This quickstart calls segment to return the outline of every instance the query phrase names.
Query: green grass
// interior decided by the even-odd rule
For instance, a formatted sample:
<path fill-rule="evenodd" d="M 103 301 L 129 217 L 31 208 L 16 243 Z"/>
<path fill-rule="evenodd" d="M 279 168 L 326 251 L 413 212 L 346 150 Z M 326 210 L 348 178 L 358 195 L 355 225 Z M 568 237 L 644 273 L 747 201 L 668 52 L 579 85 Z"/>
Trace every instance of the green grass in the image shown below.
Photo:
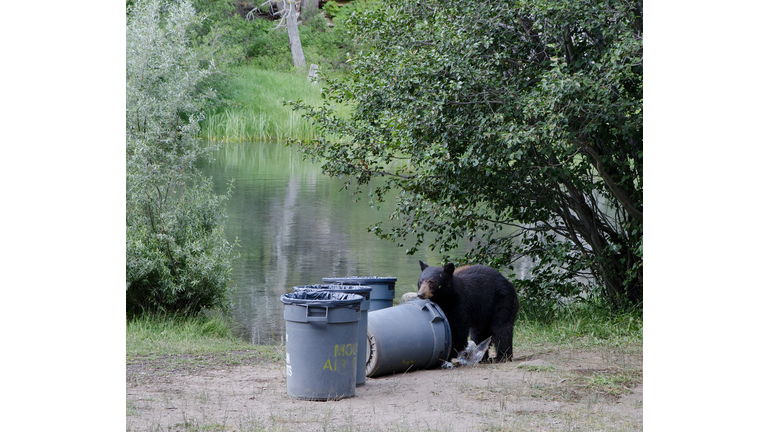
<path fill-rule="evenodd" d="M 555 319 L 545 322 L 520 319 L 515 324 L 514 352 L 559 349 L 618 348 L 623 350 L 642 351 L 643 339 L 643 321 L 641 312 L 614 314 L 598 311 L 588 305 L 573 305 Z M 256 351 L 267 359 L 281 360 L 280 347 L 252 345 L 234 335 L 227 320 L 219 316 L 190 318 L 175 316 L 155 316 L 138 318 L 127 322 L 126 335 L 126 351 L 128 359 L 147 356 L 158 357 L 173 355 L 227 354 L 236 351 Z"/>
<path fill-rule="evenodd" d="M 206 139 L 230 142 L 262 141 L 271 140 L 284 140 L 290 137 L 300 139 L 313 139 L 317 134 L 309 121 L 302 119 L 300 114 L 292 110 L 291 106 L 285 106 L 284 102 L 301 100 L 313 106 L 320 106 L 322 101 L 319 83 L 314 85 L 307 81 L 306 71 L 286 72 L 261 70 L 252 66 L 244 65 L 233 69 L 223 94 L 226 99 L 236 101 L 229 107 L 221 109 L 214 113 L 208 113 L 207 118 L 202 124 L 202 134 Z"/>
<path fill-rule="evenodd" d="M 631 347 L 642 350 L 643 336 L 643 321 L 641 312 L 614 314 L 597 311 L 587 305 L 573 305 L 555 319 L 545 322 L 521 319 L 516 322 L 514 343 L 515 351 L 563 348 L 574 349 L 600 347 Z M 227 320 L 219 316 L 189 318 L 177 316 L 139 317 L 127 322 L 126 335 L 126 352 L 128 357 L 197 354 L 212 354 L 243 350 L 269 350 L 273 348 L 255 346 L 234 335 Z"/>
<path fill-rule="evenodd" d="M 642 311 L 618 313 L 612 313 L 587 304 L 574 304 L 565 309 L 554 319 L 545 321 L 519 319 L 515 325 L 515 336 L 514 341 L 515 349 L 524 348 L 540 350 L 544 346 L 568 348 L 615 347 L 635 347 L 642 350 L 643 336 L 643 322 Z"/>
<path fill-rule="evenodd" d="M 137 318 L 127 321 L 126 334 L 126 353 L 129 358 L 139 356 L 152 356 L 223 353 L 238 350 L 252 350 L 258 348 L 235 336 L 229 327 L 229 323 L 222 317 L 205 317 L 153 316 Z"/>

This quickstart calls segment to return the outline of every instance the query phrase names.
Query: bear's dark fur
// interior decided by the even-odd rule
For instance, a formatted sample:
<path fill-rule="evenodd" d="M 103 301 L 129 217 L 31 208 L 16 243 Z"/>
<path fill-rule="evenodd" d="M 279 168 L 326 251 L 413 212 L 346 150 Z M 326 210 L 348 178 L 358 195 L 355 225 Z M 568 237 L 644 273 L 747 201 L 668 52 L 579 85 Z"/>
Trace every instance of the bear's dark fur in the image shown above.
<path fill-rule="evenodd" d="M 448 263 L 444 267 L 430 266 L 420 261 L 422 272 L 418 284 L 418 298 L 431 300 L 443 310 L 449 323 L 452 335 L 452 348 L 450 358 L 456 357 L 458 353 L 466 348 L 468 334 L 477 345 L 490 336 L 496 351 L 496 361 L 505 361 L 512 358 L 512 350 L 514 325 L 519 307 L 519 303 L 516 291 L 511 283 L 495 269 L 481 265 L 463 266 L 455 270 L 454 263 Z M 484 360 L 488 359 L 487 351 Z"/>

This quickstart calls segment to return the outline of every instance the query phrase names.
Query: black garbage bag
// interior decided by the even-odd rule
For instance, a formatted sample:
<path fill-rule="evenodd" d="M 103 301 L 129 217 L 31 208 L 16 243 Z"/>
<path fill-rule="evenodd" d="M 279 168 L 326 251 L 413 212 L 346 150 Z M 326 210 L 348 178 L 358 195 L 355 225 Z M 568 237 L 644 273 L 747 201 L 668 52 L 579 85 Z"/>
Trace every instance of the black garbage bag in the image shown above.
<path fill-rule="evenodd" d="M 280 299 L 283 304 L 290 305 L 315 306 L 328 307 L 345 307 L 354 309 L 359 308 L 364 298 L 363 296 L 351 293 L 310 290 L 303 290 L 298 292 L 283 294 Z"/>

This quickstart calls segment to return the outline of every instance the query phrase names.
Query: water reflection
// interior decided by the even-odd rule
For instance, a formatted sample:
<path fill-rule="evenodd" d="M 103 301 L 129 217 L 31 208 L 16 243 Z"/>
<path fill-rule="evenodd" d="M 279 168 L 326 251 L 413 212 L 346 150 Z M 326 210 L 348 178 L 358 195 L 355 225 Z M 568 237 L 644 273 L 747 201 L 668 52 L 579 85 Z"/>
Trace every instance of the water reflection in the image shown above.
<path fill-rule="evenodd" d="M 397 277 L 396 297 L 414 289 L 420 273 L 418 258 L 436 264 L 440 259 L 439 254 L 426 251 L 416 256 L 407 256 L 404 249 L 391 242 L 380 240 L 366 230 L 377 221 L 386 220 L 395 203 L 387 203 L 378 211 L 369 207 L 366 199 L 355 203 L 347 191 L 339 191 L 344 181 L 323 176 L 319 164 L 304 161 L 299 153 L 278 143 L 233 143 L 225 145 L 212 163 L 201 166 L 206 175 L 213 177 L 217 193 L 224 193 L 230 179 L 235 179 L 235 188 L 228 206 L 227 238 L 232 242 L 237 238 L 240 244 L 241 258 L 234 264 L 232 282 L 236 289 L 232 296 L 233 313 L 244 338 L 256 344 L 281 343 L 284 336 L 283 306 L 279 299 L 280 295 L 291 291 L 294 286 L 321 283 L 322 277 L 343 276 L 378 276 Z"/>

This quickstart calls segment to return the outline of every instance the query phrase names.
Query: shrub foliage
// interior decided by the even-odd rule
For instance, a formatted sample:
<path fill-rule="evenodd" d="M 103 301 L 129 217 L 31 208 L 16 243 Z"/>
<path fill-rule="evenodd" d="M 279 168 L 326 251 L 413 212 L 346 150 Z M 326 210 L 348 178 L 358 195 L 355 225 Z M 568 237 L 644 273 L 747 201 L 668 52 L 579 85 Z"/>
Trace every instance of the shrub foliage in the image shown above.
<path fill-rule="evenodd" d="M 196 49 L 190 36 L 192 28 L 202 22 L 187 0 L 165 3 L 158 0 L 136 1 L 129 9 L 127 25 L 126 92 L 126 295 L 128 316 L 149 312 L 197 313 L 204 308 L 224 307 L 233 256 L 233 246 L 226 241 L 223 230 L 226 217 L 223 204 L 227 196 L 214 195 L 210 179 L 204 179 L 194 165 L 198 159 L 209 157 L 216 147 L 196 139 L 203 110 L 214 93 L 205 85 L 215 72 L 214 65 L 204 51 Z"/>

